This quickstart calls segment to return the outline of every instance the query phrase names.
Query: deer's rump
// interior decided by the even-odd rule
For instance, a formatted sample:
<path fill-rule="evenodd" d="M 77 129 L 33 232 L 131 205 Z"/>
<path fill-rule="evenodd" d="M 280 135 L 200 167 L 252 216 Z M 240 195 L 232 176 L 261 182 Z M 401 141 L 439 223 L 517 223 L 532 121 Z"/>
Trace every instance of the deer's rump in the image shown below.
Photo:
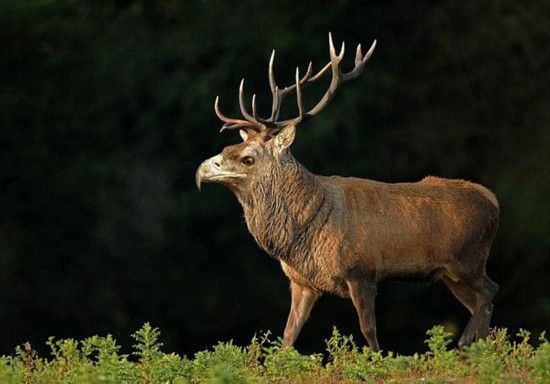
<path fill-rule="evenodd" d="M 323 178 L 334 203 L 334 213 L 331 220 L 327 223 L 342 241 L 334 261 L 338 264 L 334 271 L 340 275 L 376 273 L 375 280 L 390 278 L 427 277 L 460 264 L 477 263 L 484 267 L 489 249 L 498 225 L 498 204 L 493 194 L 483 186 L 467 181 L 428 177 L 417 183 L 385 183 L 355 178 L 331 177 Z"/>

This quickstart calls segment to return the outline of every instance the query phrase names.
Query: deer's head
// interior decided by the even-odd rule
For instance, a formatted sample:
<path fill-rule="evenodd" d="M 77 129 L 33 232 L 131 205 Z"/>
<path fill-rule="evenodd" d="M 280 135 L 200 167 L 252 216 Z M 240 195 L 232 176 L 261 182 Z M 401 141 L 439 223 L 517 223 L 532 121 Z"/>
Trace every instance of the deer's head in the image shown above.
<path fill-rule="evenodd" d="M 295 84 L 280 89 L 276 84 L 273 71 L 274 53 L 272 53 L 269 65 L 269 82 L 272 94 L 272 111 L 270 117 L 265 119 L 258 116 L 256 104 L 256 94 L 252 98 L 252 115 L 248 112 L 244 102 L 243 92 L 244 78 L 241 82 L 239 89 L 239 106 L 244 119 L 233 119 L 222 114 L 219 108 L 219 98 L 216 98 L 214 109 L 217 115 L 224 123 L 221 130 L 239 130 L 243 143 L 227 146 L 221 153 L 203 162 L 199 167 L 196 173 L 196 183 L 199 190 L 202 182 L 210 182 L 219 183 L 227 186 L 236 192 L 243 192 L 257 181 L 268 178 L 292 158 L 288 149 L 294 140 L 296 126 L 314 116 L 325 108 L 332 99 L 340 84 L 348 80 L 354 79 L 360 75 L 373 52 L 376 45 L 376 40 L 365 55 L 362 54 L 361 45 L 357 45 L 354 70 L 345 73 L 340 70 L 340 63 L 343 58 L 345 47 L 344 42 L 337 56 L 331 36 L 329 32 L 330 62 L 314 75 L 311 61 L 304 76 L 300 77 L 298 67 L 296 71 Z M 329 87 L 319 102 L 309 111 L 304 110 L 301 91 L 322 77 L 330 68 L 332 75 Z M 285 96 L 295 92 L 299 116 L 282 122 L 278 120 L 281 104 Z"/>

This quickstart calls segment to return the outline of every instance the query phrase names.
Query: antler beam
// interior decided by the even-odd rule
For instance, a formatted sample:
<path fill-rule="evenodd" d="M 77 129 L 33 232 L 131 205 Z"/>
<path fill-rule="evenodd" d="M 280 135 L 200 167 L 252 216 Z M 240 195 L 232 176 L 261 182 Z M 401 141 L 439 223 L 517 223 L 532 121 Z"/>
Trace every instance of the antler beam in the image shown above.
<path fill-rule="evenodd" d="M 272 52 L 269 63 L 268 72 L 269 83 L 272 95 L 272 104 L 271 115 L 267 120 L 258 116 L 256 102 L 256 94 L 252 98 L 252 115 L 247 111 L 244 100 L 244 77 L 241 81 L 239 88 L 239 105 L 241 113 L 245 120 L 228 118 L 219 111 L 219 96 L 215 102 L 215 111 L 217 115 L 224 123 L 221 130 L 230 129 L 249 129 L 258 132 L 265 132 L 272 136 L 289 124 L 298 124 L 314 116 L 323 110 L 330 102 L 341 84 L 357 77 L 362 73 L 376 46 L 376 39 L 365 55 L 362 54 L 361 45 L 357 46 L 353 69 L 349 72 L 342 72 L 340 64 L 344 56 L 345 48 L 345 43 L 342 43 L 339 54 L 336 53 L 331 33 L 329 33 L 329 44 L 330 62 L 313 76 L 312 63 L 310 62 L 304 76 L 300 79 L 298 67 L 296 71 L 295 84 L 280 89 L 276 83 L 273 68 L 275 51 Z M 329 87 L 319 102 L 311 109 L 305 113 L 303 103 L 301 91 L 318 80 L 331 68 L 332 77 Z M 299 116 L 288 120 L 278 121 L 282 102 L 286 96 L 292 92 L 296 93 Z"/>

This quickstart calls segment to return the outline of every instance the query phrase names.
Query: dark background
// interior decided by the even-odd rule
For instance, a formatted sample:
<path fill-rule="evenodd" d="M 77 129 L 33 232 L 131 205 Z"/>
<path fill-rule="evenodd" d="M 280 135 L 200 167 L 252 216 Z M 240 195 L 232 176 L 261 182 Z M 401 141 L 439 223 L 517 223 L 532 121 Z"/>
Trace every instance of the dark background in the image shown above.
<path fill-rule="evenodd" d="M 351 68 L 355 43 L 368 47 L 375 37 L 379 44 L 362 77 L 345 85 L 327 110 L 300 128 L 292 153 L 315 173 L 361 176 L 390 182 L 418 180 L 427 174 L 478 181 L 494 190 L 501 203 L 501 225 L 488 266 L 489 274 L 502 287 L 495 300 L 494 324 L 517 331 L 520 326 L 538 333 L 550 324 L 549 200 L 550 107 L 550 10 L 546 1 L 288 1 L 41 1 L 1 0 L 0 5 L 0 353 L 11 353 L 15 345 L 29 340 L 37 347 L 50 335 L 78 338 L 110 332 L 126 345 L 129 334 L 148 321 L 161 328 L 166 349 L 189 354 L 224 339 L 246 344 L 256 331 L 271 329 L 280 336 L 289 307 L 288 284 L 277 262 L 260 251 L 247 231 L 239 204 L 229 190 L 210 185 L 200 194 L 194 186 L 194 171 L 201 161 L 217 153 L 223 146 L 240 140 L 236 133 L 218 134 L 220 124 L 213 112 L 214 97 L 220 93 L 223 112 L 237 117 L 237 87 L 241 77 L 247 76 L 247 91 L 259 94 L 260 112 L 269 111 L 267 64 L 271 49 L 277 49 L 276 70 L 279 83 L 291 83 L 296 65 L 304 69 L 311 59 L 316 69 L 328 61 L 328 31 L 332 31 L 337 44 L 345 40 L 348 48 L 344 68 Z M 425 330 L 440 322 L 459 333 L 469 316 L 441 284 L 383 283 L 377 301 L 379 336 L 382 347 L 404 353 L 422 350 Z M 352 302 L 326 296 L 318 303 L 296 346 L 302 351 L 321 351 L 333 325 L 362 341 Z M 326 82 L 305 92 L 306 104 L 313 104 L 324 90 Z M 293 114 L 293 99 L 285 112 Z"/>

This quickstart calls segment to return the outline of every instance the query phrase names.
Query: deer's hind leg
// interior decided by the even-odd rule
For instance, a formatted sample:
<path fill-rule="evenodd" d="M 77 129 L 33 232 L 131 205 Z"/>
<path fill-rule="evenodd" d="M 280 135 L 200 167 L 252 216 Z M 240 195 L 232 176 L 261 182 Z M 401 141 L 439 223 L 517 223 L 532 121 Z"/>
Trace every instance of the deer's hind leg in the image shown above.
<path fill-rule="evenodd" d="M 470 344 L 474 338 L 479 339 L 488 336 L 490 321 L 493 309 L 492 301 L 498 290 L 498 285 L 491 280 L 484 271 L 477 276 L 465 273 L 461 273 L 456 279 L 446 275 L 442 277 L 442 280 L 462 304 L 470 311 L 472 315 L 463 332 L 459 340 L 459 348 Z"/>
<path fill-rule="evenodd" d="M 490 321 L 494 307 L 492 301 L 498 290 L 499 286 L 486 275 L 484 275 L 478 294 L 478 304 L 475 309 L 479 311 L 479 318 L 476 330 L 476 339 L 484 338 L 488 336 L 490 331 Z"/>
<path fill-rule="evenodd" d="M 442 275 L 441 279 L 454 296 L 466 307 L 472 315 L 476 307 L 477 299 L 475 293 L 476 292 L 461 280 L 456 280 L 446 275 Z"/>

